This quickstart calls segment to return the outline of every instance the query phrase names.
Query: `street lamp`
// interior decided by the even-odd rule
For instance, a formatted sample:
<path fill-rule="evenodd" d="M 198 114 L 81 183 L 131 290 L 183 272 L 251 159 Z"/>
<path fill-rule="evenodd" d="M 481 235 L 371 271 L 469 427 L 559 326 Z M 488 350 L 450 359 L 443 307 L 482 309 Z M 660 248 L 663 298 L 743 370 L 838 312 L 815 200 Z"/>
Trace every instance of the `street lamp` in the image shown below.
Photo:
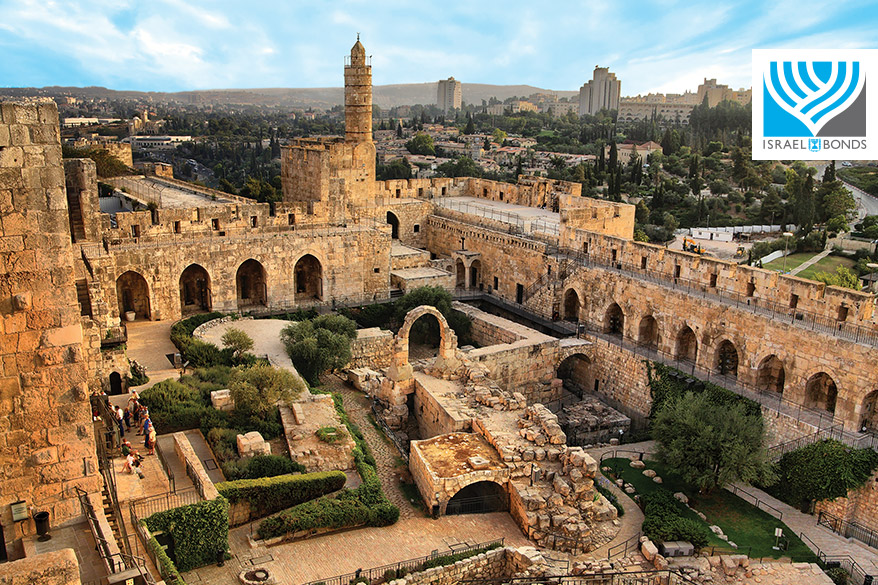
<path fill-rule="evenodd" d="M 783 273 L 786 273 L 786 261 L 788 242 L 788 238 L 793 236 L 794 234 L 790 232 L 783 232 L 784 242 L 784 252 L 783 269 Z"/>

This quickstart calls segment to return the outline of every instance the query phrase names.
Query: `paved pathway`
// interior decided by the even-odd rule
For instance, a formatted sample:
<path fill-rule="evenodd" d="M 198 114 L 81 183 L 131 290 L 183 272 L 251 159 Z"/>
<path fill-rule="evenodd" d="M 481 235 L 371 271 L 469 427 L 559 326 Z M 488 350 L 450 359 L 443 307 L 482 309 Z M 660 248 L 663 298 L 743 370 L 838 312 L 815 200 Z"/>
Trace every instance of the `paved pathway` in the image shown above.
<path fill-rule="evenodd" d="M 831 253 L 833 249 L 827 249 L 814 256 L 798 266 L 789 271 L 789 275 L 795 275 L 823 259 Z"/>
<path fill-rule="evenodd" d="M 170 329 L 173 323 L 172 321 L 152 321 L 140 320 L 126 323 L 128 333 L 127 352 L 128 357 L 146 367 L 149 378 L 148 384 L 137 389 L 142 390 L 162 380 L 176 377 L 180 374 L 173 366 L 166 356 L 177 352 L 176 348 L 170 340 Z"/>

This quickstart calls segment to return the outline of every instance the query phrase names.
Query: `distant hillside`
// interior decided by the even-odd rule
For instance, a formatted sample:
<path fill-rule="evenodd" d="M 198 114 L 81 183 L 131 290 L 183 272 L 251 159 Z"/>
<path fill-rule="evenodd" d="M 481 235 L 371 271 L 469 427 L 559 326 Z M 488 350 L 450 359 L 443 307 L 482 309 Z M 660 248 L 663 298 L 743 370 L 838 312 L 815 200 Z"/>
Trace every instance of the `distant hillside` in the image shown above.
<path fill-rule="evenodd" d="M 343 88 L 267 88 L 202 90 L 172 93 L 156 92 L 121 91 L 98 87 L 64 87 L 52 86 L 41 88 L 0 88 L 0 95 L 20 96 L 39 95 L 54 97 L 65 95 L 83 98 L 127 99 L 158 102 L 179 102 L 195 104 L 256 105 L 271 107 L 328 109 L 334 106 L 343 104 Z M 421 104 L 432 104 L 436 102 L 437 82 L 429 83 L 373 86 L 373 101 L 375 105 L 387 109 L 395 106 Z M 578 91 L 553 91 L 527 85 L 498 85 L 462 83 L 462 98 L 464 102 L 479 105 L 493 97 L 502 100 L 514 96 L 525 97 L 534 93 L 554 93 L 561 97 L 570 97 L 578 95 Z"/>

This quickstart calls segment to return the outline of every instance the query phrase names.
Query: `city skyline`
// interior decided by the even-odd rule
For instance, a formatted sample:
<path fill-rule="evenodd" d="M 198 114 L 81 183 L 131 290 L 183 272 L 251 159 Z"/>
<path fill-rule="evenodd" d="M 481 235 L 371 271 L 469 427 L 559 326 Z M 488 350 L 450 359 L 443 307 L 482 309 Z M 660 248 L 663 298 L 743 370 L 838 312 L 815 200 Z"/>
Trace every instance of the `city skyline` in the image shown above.
<path fill-rule="evenodd" d="M 398 2 L 348 2 L 316 7 L 270 2 L 241 6 L 235 3 L 163 0 L 147 5 L 129 1 L 38 2 L 34 0 L 0 0 L 0 46 L 6 58 L 0 61 L 0 83 L 7 87 L 60 85 L 91 86 L 148 91 L 179 91 L 200 89 L 286 87 L 338 87 L 336 68 L 358 33 L 372 58 L 376 85 L 434 82 L 452 75 L 463 82 L 504 85 L 527 84 L 550 90 L 576 90 L 590 78 L 594 66 L 609 67 L 622 82 L 622 96 L 691 90 L 705 78 L 715 78 L 735 88 L 749 86 L 751 48 L 792 47 L 872 48 L 878 19 L 875 2 L 853 0 L 835 3 L 831 11 L 820 1 L 777 2 L 764 9 L 759 2 L 685 4 L 668 0 L 623 5 L 621 9 L 609 2 L 554 4 L 551 10 L 536 10 L 528 3 L 482 4 L 408 5 Z"/>

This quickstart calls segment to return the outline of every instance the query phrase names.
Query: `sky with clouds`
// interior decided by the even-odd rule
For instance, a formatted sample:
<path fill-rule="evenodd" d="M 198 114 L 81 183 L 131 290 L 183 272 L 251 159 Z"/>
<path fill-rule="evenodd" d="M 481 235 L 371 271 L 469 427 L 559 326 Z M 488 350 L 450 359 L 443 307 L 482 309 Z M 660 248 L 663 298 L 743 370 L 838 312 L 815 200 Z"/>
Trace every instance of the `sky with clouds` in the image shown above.
<path fill-rule="evenodd" d="M 359 34 L 372 59 L 374 84 L 431 82 L 451 76 L 468 83 L 527 84 L 554 90 L 575 90 L 588 80 L 595 65 L 609 66 L 622 81 L 623 96 L 653 91 L 678 92 L 694 88 L 707 76 L 737 88 L 750 86 L 751 48 L 878 48 L 878 0 L 778 0 L 771 2 L 733 2 L 689 0 L 504 1 L 310 0 L 0 0 L 0 86 L 97 85 L 118 89 L 169 91 L 218 88 L 341 86 L 343 59 Z"/>

